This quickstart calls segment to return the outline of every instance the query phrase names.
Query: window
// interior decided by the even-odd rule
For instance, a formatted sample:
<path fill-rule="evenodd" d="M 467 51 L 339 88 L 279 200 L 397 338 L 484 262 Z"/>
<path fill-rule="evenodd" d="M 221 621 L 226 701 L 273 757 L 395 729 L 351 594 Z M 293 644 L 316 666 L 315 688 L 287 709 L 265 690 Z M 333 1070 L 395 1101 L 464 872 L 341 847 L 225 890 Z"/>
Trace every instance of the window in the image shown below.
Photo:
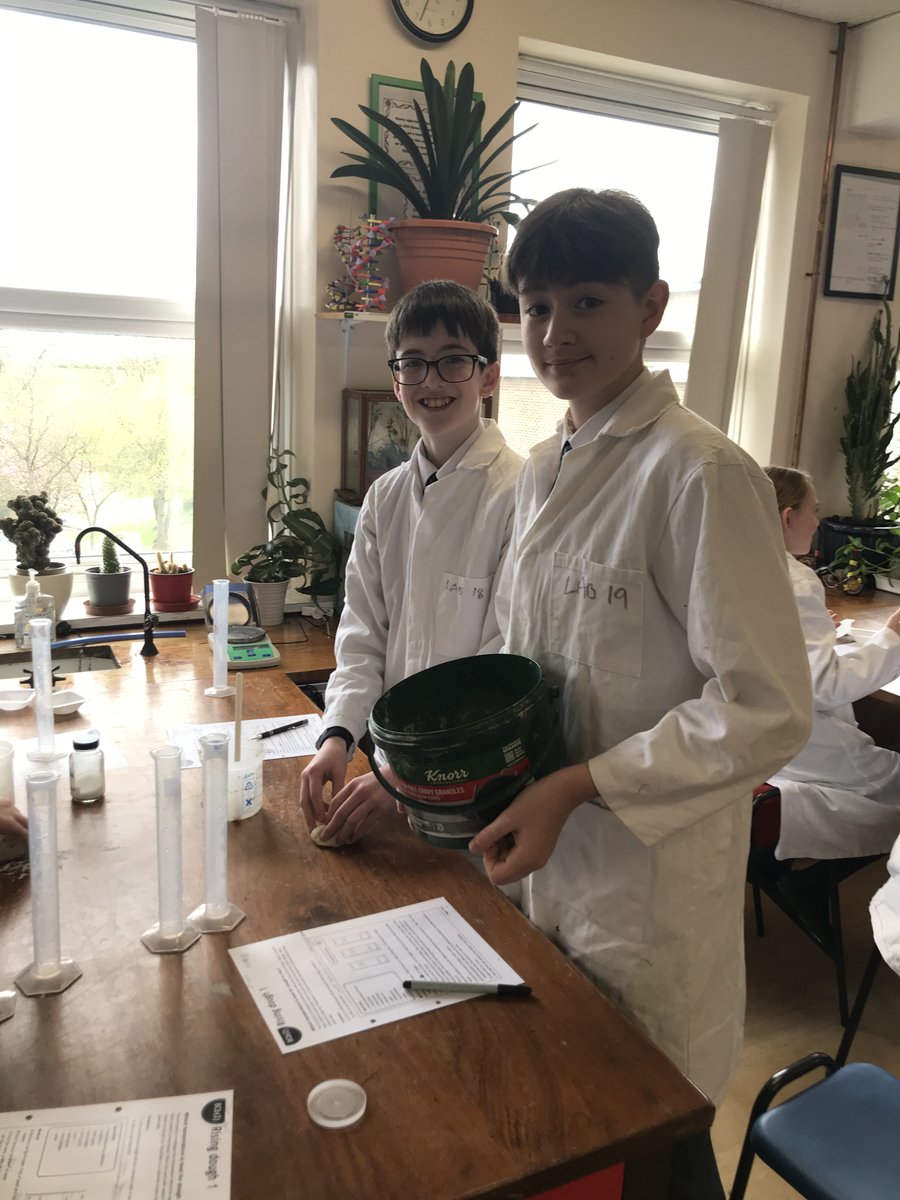
<path fill-rule="evenodd" d="M 0 155 L 7 184 L 0 192 L 0 499 L 46 489 L 65 526 L 52 547 L 53 558 L 71 560 L 75 534 L 89 524 L 105 525 L 134 548 L 172 550 L 180 560 L 191 557 L 193 476 L 193 311 L 196 229 L 196 47 L 192 38 L 0 8 Z M 13 544 L 0 537 L 0 569 L 14 570 Z M 86 551 L 99 553 L 99 538 Z"/>
<path fill-rule="evenodd" d="M 652 370 L 668 369 L 680 396 L 685 397 L 714 197 L 721 117 L 738 115 L 761 119 L 769 111 L 725 101 L 535 59 L 524 58 L 520 64 L 519 107 L 515 119 L 516 131 L 537 126 L 513 145 L 513 170 L 532 168 L 513 185 L 524 195 L 539 200 L 561 189 L 578 186 L 624 190 L 637 196 L 653 214 L 660 232 L 660 272 L 670 285 L 670 299 L 662 325 L 648 341 L 644 360 Z M 520 452 L 553 433 L 567 406 L 546 393 L 535 379 L 514 326 L 505 326 L 499 420 L 508 441 Z"/>

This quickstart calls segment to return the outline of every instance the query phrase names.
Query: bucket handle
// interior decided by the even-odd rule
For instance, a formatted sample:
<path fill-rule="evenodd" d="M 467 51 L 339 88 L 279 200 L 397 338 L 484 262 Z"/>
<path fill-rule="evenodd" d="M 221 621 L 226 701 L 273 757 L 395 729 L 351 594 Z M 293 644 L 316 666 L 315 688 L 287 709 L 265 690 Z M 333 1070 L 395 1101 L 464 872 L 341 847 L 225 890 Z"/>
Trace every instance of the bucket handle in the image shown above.
<path fill-rule="evenodd" d="M 518 788 L 517 794 L 533 782 L 536 774 L 545 760 L 553 745 L 554 738 L 559 724 L 559 714 L 555 706 L 551 706 L 552 721 L 546 744 L 533 764 L 518 778 L 522 786 Z M 370 737 L 366 739 L 365 751 L 374 775 L 382 787 L 400 804 L 406 806 L 412 798 L 400 793 L 382 774 L 376 762 L 375 755 L 376 748 Z"/>
<path fill-rule="evenodd" d="M 410 798 L 405 796 L 396 789 L 384 776 L 379 769 L 375 757 L 375 747 L 369 739 L 369 744 L 365 748 L 366 754 L 372 770 L 376 778 L 382 787 L 399 803 L 404 805 L 408 803 Z"/>

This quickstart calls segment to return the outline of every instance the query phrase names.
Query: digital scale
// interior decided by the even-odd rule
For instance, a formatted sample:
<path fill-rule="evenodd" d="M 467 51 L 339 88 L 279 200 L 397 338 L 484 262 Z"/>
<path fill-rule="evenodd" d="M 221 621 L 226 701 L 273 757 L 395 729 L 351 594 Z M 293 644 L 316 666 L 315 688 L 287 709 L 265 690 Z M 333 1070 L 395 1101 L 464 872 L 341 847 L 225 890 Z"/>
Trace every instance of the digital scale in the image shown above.
<path fill-rule="evenodd" d="M 227 661 L 228 670 L 275 666 L 280 662 L 280 654 L 271 643 L 259 622 L 259 615 L 252 589 L 248 583 L 230 583 L 228 598 Z M 203 586 L 202 600 L 210 650 L 213 646 L 214 604 L 214 589 L 211 583 Z"/>

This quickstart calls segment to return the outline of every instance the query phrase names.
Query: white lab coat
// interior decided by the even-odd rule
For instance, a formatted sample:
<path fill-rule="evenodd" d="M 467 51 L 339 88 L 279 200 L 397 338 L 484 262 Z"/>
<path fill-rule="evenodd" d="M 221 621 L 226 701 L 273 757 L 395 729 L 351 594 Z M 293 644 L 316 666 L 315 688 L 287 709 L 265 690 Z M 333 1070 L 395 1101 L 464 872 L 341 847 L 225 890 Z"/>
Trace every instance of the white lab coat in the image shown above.
<path fill-rule="evenodd" d="M 681 406 L 668 375 L 647 373 L 593 441 L 569 451 L 559 466 L 560 440 L 552 439 L 534 448 L 520 478 L 515 527 L 498 605 L 509 651 L 534 657 L 561 691 L 561 722 L 568 762 L 586 762 L 605 805 L 584 804 L 568 818 L 548 864 L 524 881 L 523 909 L 680 1068 L 715 1101 L 720 1098 L 739 1053 L 744 1002 L 742 916 L 752 788 L 801 747 L 809 731 L 809 674 L 785 565 L 773 491 L 764 473 L 721 433 Z"/>
<path fill-rule="evenodd" d="M 441 662 L 497 648 L 499 641 L 492 599 L 493 581 L 511 535 L 515 483 L 523 461 L 506 443 L 496 423 L 486 419 L 483 431 L 465 453 L 456 468 L 424 490 L 419 465 L 424 446 L 420 440 L 410 461 L 377 479 L 364 498 L 346 571 L 345 601 L 335 642 L 336 667 L 326 690 L 325 726 L 342 726 L 360 739 L 373 706 L 385 690 L 414 673 Z"/>
<path fill-rule="evenodd" d="M 900 975 L 900 837 L 892 848 L 888 863 L 888 881 L 877 891 L 870 904 L 870 914 L 874 940 L 884 960 L 893 971 Z"/>
<path fill-rule="evenodd" d="M 781 828 L 776 857 L 842 858 L 889 852 L 900 831 L 900 755 L 878 746 L 857 725 L 851 704 L 900 675 L 900 637 L 885 627 L 866 643 L 845 654 L 836 652 L 836 629 L 825 605 L 823 585 L 812 570 L 788 555 L 788 564 L 805 639 L 812 677 L 814 716 L 812 736 L 802 751 L 770 780 L 781 789 Z"/>

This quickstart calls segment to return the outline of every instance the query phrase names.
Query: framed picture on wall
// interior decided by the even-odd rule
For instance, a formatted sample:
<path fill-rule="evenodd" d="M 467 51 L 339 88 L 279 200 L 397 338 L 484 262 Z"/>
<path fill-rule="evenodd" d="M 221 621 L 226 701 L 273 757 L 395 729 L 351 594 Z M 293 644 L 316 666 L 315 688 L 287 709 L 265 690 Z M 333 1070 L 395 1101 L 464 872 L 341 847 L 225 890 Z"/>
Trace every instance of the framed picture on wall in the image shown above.
<path fill-rule="evenodd" d="M 425 157 L 421 131 L 414 105 L 417 100 L 424 111 L 422 82 L 381 75 L 371 75 L 369 108 L 401 125 Z M 406 219 L 415 215 L 408 200 L 394 189 L 372 182 L 369 186 L 369 212 L 384 218 Z M 370 136 L 416 181 L 418 176 L 407 150 L 386 129 L 370 119 Z M 474 92 L 474 101 L 482 100 L 482 93 Z"/>
<path fill-rule="evenodd" d="M 343 393 L 343 427 L 341 499 L 349 503 L 359 504 L 374 481 L 386 472 L 408 461 L 420 437 L 418 428 L 408 417 L 393 391 L 345 389 Z M 493 396 L 483 399 L 483 417 L 493 416 Z"/>
<path fill-rule="evenodd" d="M 869 299 L 894 298 L 900 238 L 900 173 L 838 165 L 835 172 L 824 286 L 825 296 Z"/>
<path fill-rule="evenodd" d="M 369 487 L 379 476 L 409 460 L 419 438 L 419 430 L 408 418 L 393 391 L 345 389 L 343 393 L 343 425 L 342 490 L 361 501 Z"/>

